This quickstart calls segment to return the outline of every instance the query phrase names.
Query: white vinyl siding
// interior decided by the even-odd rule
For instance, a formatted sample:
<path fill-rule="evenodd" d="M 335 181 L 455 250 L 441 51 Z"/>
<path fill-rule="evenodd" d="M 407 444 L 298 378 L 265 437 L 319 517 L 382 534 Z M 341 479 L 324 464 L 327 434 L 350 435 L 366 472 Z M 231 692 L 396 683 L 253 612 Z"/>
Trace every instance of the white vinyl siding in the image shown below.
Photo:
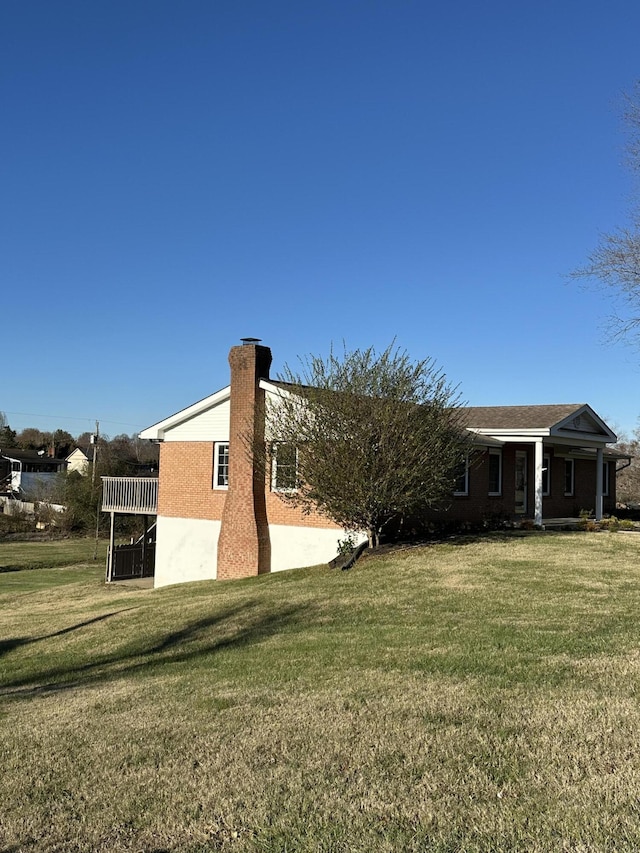
<path fill-rule="evenodd" d="M 174 427 L 167 429 L 164 436 L 164 441 L 212 441 L 214 437 L 222 441 L 228 441 L 230 428 L 230 400 L 226 399 L 209 409 L 198 414 Z"/>

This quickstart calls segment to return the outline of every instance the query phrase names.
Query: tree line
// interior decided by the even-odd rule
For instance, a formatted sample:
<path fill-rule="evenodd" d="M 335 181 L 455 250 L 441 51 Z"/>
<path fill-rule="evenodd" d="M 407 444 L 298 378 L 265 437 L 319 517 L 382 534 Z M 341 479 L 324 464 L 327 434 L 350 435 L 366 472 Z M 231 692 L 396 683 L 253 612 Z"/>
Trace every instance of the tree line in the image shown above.
<path fill-rule="evenodd" d="M 36 503 L 36 520 L 49 522 L 61 532 L 80 534 L 91 533 L 97 527 L 104 532 L 108 523 L 108 516 L 100 512 L 102 476 L 122 476 L 157 471 L 159 449 L 157 444 L 140 440 L 137 435 L 120 434 L 112 437 L 102 434 L 95 440 L 93 434 L 87 431 L 75 436 L 65 430 L 43 431 L 35 427 L 28 427 L 19 432 L 12 429 L 4 413 L 0 411 L 0 450 L 5 453 L 9 450 L 22 450 L 43 452 L 58 459 L 65 459 L 76 448 L 83 450 L 96 470 L 88 469 L 82 473 L 78 471 L 66 471 L 58 475 L 54 484 L 41 494 L 37 492 L 24 496 Z M 32 520 L 6 516 L 1 529 L 17 532 L 32 529 Z M 126 534 L 137 532 L 137 517 L 118 518 L 118 533 Z M 64 513 L 53 513 L 50 507 L 51 503 L 64 505 Z"/>
<path fill-rule="evenodd" d="M 102 473 L 117 475 L 126 472 L 119 469 L 157 464 L 159 452 L 158 446 L 147 441 L 140 440 L 136 434 L 119 434 L 111 438 L 107 435 L 100 435 L 94 445 L 92 432 L 86 431 L 74 436 L 66 430 L 43 431 L 35 427 L 28 427 L 18 432 L 11 427 L 5 414 L 0 411 L 0 450 L 5 451 L 11 449 L 42 451 L 58 459 L 65 459 L 75 448 L 79 448 L 92 458 L 94 450 L 97 446 L 97 457 L 101 467 L 110 469 Z"/>

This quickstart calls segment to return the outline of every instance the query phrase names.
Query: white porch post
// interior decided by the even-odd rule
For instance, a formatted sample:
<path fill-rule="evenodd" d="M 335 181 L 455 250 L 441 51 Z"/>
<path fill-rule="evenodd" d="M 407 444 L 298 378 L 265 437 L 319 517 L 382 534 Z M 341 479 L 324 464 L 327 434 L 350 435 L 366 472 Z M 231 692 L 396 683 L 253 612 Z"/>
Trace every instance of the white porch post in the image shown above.
<path fill-rule="evenodd" d="M 596 487 L 595 510 L 595 517 L 597 521 L 601 520 L 603 515 L 603 449 L 599 446 L 596 453 Z"/>
<path fill-rule="evenodd" d="M 542 524 L 542 511 L 543 489 L 542 475 L 543 465 L 543 440 L 540 438 L 535 440 L 534 445 L 534 523 L 540 527 Z"/>
<path fill-rule="evenodd" d="M 113 553 L 115 541 L 114 532 L 114 524 L 115 512 L 111 510 L 110 517 L 110 535 L 107 559 L 106 582 L 109 583 L 112 581 L 113 564 Z"/>

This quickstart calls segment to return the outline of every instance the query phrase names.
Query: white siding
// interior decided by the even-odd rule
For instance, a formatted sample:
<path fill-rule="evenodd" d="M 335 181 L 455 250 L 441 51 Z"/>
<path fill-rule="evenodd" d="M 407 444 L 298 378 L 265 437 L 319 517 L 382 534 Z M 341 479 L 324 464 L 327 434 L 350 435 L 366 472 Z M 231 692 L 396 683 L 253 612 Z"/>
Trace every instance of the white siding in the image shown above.
<path fill-rule="evenodd" d="M 67 457 L 67 472 L 76 471 L 83 475 L 86 474 L 89 468 L 89 461 L 87 457 L 81 449 L 77 448 Z"/>
<path fill-rule="evenodd" d="M 217 574 L 217 548 L 221 522 L 211 520 L 176 518 L 159 516 L 157 520 L 157 532 L 156 561 L 154 583 L 155 587 L 191 581 L 215 579 Z"/>
<path fill-rule="evenodd" d="M 572 420 L 570 427 L 577 431 L 600 434 L 601 431 L 591 417 L 588 414 L 584 413 Z"/>
<path fill-rule="evenodd" d="M 268 442 L 278 440 L 277 427 L 279 411 L 282 405 L 282 394 L 286 394 L 286 392 L 273 392 L 267 389 L 265 393 L 267 413 L 267 419 L 265 437 Z M 273 425 L 276 425 L 276 430 L 272 429 Z M 300 405 L 305 406 L 304 401 Z"/>
<path fill-rule="evenodd" d="M 173 427 L 166 430 L 164 440 L 168 441 L 229 441 L 230 401 L 227 399 Z"/>

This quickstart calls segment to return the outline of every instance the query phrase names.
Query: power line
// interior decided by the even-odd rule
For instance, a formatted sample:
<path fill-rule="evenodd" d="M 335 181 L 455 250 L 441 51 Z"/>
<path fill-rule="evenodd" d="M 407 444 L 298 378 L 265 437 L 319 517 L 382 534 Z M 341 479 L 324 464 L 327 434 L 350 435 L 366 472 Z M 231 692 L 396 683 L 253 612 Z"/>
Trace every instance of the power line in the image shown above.
<path fill-rule="evenodd" d="M 47 418 L 66 421 L 67 420 L 71 420 L 95 422 L 95 418 L 72 416 L 65 416 L 49 414 L 28 413 L 2 410 L 6 415 L 14 415 L 26 417 Z M 140 423 L 135 424 L 128 422 L 121 422 L 102 418 L 100 419 L 103 423 L 107 423 L 126 426 L 141 427 Z"/>

